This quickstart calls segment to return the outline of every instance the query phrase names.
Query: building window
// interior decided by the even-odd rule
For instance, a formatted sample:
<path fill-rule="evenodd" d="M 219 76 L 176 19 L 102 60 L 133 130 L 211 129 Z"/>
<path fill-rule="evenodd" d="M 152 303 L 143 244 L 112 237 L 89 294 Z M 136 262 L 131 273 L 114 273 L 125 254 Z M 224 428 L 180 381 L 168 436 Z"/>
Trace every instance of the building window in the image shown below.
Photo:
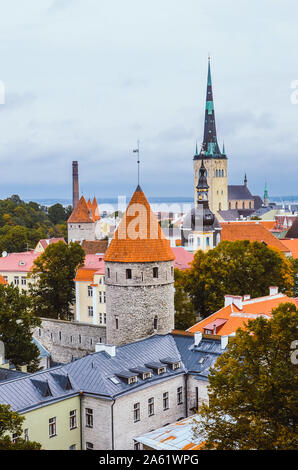
<path fill-rule="evenodd" d="M 210 238 L 208 237 L 206 237 L 206 246 L 210 246 Z"/>
<path fill-rule="evenodd" d="M 231 210 L 231 202 L 229 202 L 229 210 Z"/>
<path fill-rule="evenodd" d="M 200 246 L 200 237 L 197 237 L 197 246 Z"/>
<path fill-rule="evenodd" d="M 76 428 L 77 426 L 76 410 L 72 410 L 71 412 L 70 410 L 70 428 L 71 430 Z"/>
<path fill-rule="evenodd" d="M 244 210 L 245 208 L 245 202 L 243 202 L 242 207 Z"/>
<path fill-rule="evenodd" d="M 249 209 L 251 209 L 251 202 L 249 202 Z"/>
<path fill-rule="evenodd" d="M 191 233 L 188 237 L 188 244 L 189 246 L 193 246 L 194 242 L 194 237 Z"/>
<path fill-rule="evenodd" d="M 115 328 L 118 329 L 119 327 L 119 321 L 117 316 L 115 319 Z"/>
<path fill-rule="evenodd" d="M 173 278 L 174 275 L 174 269 L 172 265 L 171 270 L 171 274 Z"/>
<path fill-rule="evenodd" d="M 99 303 L 102 303 L 102 293 L 100 290 L 99 295 Z"/>
<path fill-rule="evenodd" d="M 93 410 L 89 408 L 86 408 L 86 427 L 93 428 Z"/>
<path fill-rule="evenodd" d="M 102 324 L 103 322 L 103 315 L 100 311 L 99 316 L 99 323 Z"/>
<path fill-rule="evenodd" d="M 140 421 L 140 403 L 135 403 L 134 406 L 134 422 L 136 422 Z"/>
<path fill-rule="evenodd" d="M 154 318 L 154 330 L 157 330 L 158 328 L 158 318 L 156 315 Z"/>
<path fill-rule="evenodd" d="M 90 286 L 88 286 L 88 297 L 92 297 L 93 295 L 93 288 Z"/>
<path fill-rule="evenodd" d="M 93 450 L 94 450 L 94 446 L 93 443 L 87 442 L 86 443 L 86 450 L 90 450 L 88 451 Z"/>
<path fill-rule="evenodd" d="M 50 438 L 55 436 L 57 435 L 56 422 L 56 417 L 54 417 L 49 419 L 49 436 Z"/>
<path fill-rule="evenodd" d="M 235 203 L 235 208 L 238 209 L 238 202 Z"/>
<path fill-rule="evenodd" d="M 29 430 L 28 429 L 24 429 L 24 440 L 27 442 L 29 439 Z"/>
<path fill-rule="evenodd" d="M 134 450 L 141 450 L 141 444 L 138 442 L 134 441 Z"/>
<path fill-rule="evenodd" d="M 91 317 L 93 316 L 93 307 L 92 306 L 88 306 L 88 316 Z"/>
<path fill-rule="evenodd" d="M 154 399 L 153 397 L 148 399 L 148 416 L 153 416 L 154 414 Z"/>
<path fill-rule="evenodd" d="M 22 276 L 21 279 L 21 285 L 26 285 L 26 277 Z"/>
<path fill-rule="evenodd" d="M 153 270 L 153 278 L 158 278 L 158 267 L 154 267 Z"/>
<path fill-rule="evenodd" d="M 106 320 L 106 313 L 104 313 L 104 322 L 105 326 L 107 321 Z"/>
<path fill-rule="evenodd" d="M 109 279 L 110 277 L 110 268 L 107 268 L 107 275 Z"/>
<path fill-rule="evenodd" d="M 18 276 L 14 276 L 14 285 L 19 285 L 19 277 Z"/>
<path fill-rule="evenodd" d="M 130 269 L 126 269 L 126 279 L 132 279 L 132 270 Z"/>
<path fill-rule="evenodd" d="M 104 292 L 103 295 L 103 303 L 106 303 L 106 292 Z"/>
<path fill-rule="evenodd" d="M 183 387 L 178 387 L 177 390 L 177 405 L 179 405 L 183 404 Z"/>
<path fill-rule="evenodd" d="M 81 335 L 79 335 L 79 343 L 81 343 Z"/>
<path fill-rule="evenodd" d="M 61 331 L 59 331 L 59 339 L 61 342 L 62 336 Z"/>
<path fill-rule="evenodd" d="M 163 393 L 163 409 L 164 411 L 168 409 L 169 409 L 169 394 L 170 393 L 167 392 Z"/>

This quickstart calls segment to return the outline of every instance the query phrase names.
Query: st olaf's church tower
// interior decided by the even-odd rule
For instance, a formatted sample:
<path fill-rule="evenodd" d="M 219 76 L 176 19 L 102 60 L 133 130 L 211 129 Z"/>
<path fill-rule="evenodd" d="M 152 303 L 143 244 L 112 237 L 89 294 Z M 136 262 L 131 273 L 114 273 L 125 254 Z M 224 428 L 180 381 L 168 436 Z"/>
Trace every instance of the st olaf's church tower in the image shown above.
<path fill-rule="evenodd" d="M 197 198 L 197 187 L 200 174 L 201 161 L 204 160 L 205 167 L 207 172 L 207 180 L 209 188 L 209 206 L 211 211 L 215 213 L 218 211 L 224 211 L 228 210 L 228 192 L 227 169 L 227 157 L 224 150 L 221 153 L 217 140 L 213 94 L 212 87 L 210 63 L 210 57 L 208 63 L 207 91 L 206 98 L 204 132 L 203 142 L 199 154 L 197 147 L 193 158 L 194 166 L 194 201 L 196 206 Z"/>

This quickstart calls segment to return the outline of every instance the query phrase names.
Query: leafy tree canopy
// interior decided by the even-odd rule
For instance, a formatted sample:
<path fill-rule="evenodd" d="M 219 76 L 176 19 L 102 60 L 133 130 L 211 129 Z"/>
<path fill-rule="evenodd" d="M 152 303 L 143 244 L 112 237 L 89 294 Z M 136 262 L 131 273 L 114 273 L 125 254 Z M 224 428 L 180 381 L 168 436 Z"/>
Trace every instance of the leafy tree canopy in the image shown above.
<path fill-rule="evenodd" d="M 293 353 L 291 349 L 297 342 L 298 310 L 293 303 L 280 304 L 273 312 L 273 316 L 270 320 L 260 317 L 255 320 L 249 320 L 247 326 L 237 330 L 236 335 L 229 343 L 227 351 L 220 356 L 215 365 L 210 371 L 209 380 L 209 405 L 203 404 L 199 411 L 199 424 L 194 426 L 194 435 L 201 435 L 206 441 L 205 448 L 215 448 L 219 450 L 266 450 L 297 449 L 298 391 L 298 382 L 297 365 L 293 359 Z"/>
<path fill-rule="evenodd" d="M 175 329 L 185 330 L 192 326 L 196 321 L 197 319 L 192 302 L 189 296 L 185 291 L 185 284 L 187 275 L 187 271 L 182 271 L 178 269 L 174 269 L 175 283 L 175 294 L 174 298 L 175 308 Z"/>
<path fill-rule="evenodd" d="M 225 294 L 242 295 L 248 294 L 253 298 L 268 295 L 270 285 L 278 286 L 281 291 L 293 295 L 293 267 L 291 261 L 278 251 L 258 242 L 240 241 L 223 241 L 215 249 L 205 252 L 200 250 L 195 253 L 194 260 L 185 280 L 185 289 L 192 299 L 195 309 L 203 318 L 223 307 Z"/>
<path fill-rule="evenodd" d="M 30 299 L 26 293 L 20 293 L 18 288 L 11 285 L 5 286 L 0 284 L 0 340 L 5 344 L 5 357 L 18 368 L 23 365 L 27 365 L 30 372 L 37 371 L 39 364 L 39 351 L 36 345 L 32 341 L 32 329 L 41 324 L 40 319 L 31 313 L 31 304 Z"/>
<path fill-rule="evenodd" d="M 82 247 L 77 243 L 70 242 L 68 245 L 62 242 L 49 245 L 46 249 L 34 262 L 31 277 L 34 282 L 31 284 L 30 291 L 34 313 L 42 317 L 58 318 L 67 320 L 72 317 L 72 313 L 71 308 L 75 300 L 75 286 L 73 280 L 76 274 L 77 269 L 84 264 L 85 253 Z"/>
<path fill-rule="evenodd" d="M 38 450 L 42 447 L 39 443 L 31 441 L 26 441 L 20 437 L 22 434 L 22 424 L 25 418 L 17 413 L 11 410 L 9 405 L 0 404 L 0 450 Z M 10 435 L 14 434 L 17 439 L 15 443 L 13 443 Z"/>

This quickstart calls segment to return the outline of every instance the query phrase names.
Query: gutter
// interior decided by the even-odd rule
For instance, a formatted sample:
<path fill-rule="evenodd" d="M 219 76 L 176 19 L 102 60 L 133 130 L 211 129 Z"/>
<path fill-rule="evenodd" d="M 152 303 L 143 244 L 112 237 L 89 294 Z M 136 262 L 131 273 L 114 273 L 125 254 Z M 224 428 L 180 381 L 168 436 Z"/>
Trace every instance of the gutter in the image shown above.
<path fill-rule="evenodd" d="M 80 407 L 80 450 L 83 450 L 83 423 L 82 418 L 83 420 L 82 413 L 82 403 L 83 393 L 81 392 L 79 393 Z"/>
<path fill-rule="evenodd" d="M 185 385 L 184 389 L 185 401 L 185 416 L 187 419 L 188 415 L 188 373 L 186 373 L 185 376 Z"/>
<path fill-rule="evenodd" d="M 112 445 L 112 449 L 110 450 L 114 450 L 114 410 L 113 408 L 115 404 L 116 399 L 115 401 L 114 399 L 111 407 L 111 431 Z"/>

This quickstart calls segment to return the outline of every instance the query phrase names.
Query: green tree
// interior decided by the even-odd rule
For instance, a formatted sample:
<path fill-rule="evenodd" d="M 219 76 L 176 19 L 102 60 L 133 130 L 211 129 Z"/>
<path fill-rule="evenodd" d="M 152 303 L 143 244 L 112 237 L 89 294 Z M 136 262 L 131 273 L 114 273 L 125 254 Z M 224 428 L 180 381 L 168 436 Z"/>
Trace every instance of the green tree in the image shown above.
<path fill-rule="evenodd" d="M 229 343 L 227 351 L 220 356 L 215 365 L 210 371 L 209 378 L 209 405 L 203 404 L 199 410 L 198 424 L 194 425 L 194 434 L 202 436 L 206 443 L 205 448 L 214 448 L 220 450 L 265 450 L 298 449 L 297 434 L 298 406 L 298 383 L 297 366 L 292 359 L 291 343 L 297 339 L 298 317 L 298 310 L 293 303 L 285 303 L 278 306 L 272 313 L 272 319 L 267 319 L 260 317 L 255 320 L 249 320 L 247 326 L 237 330 L 236 335 Z"/>
<path fill-rule="evenodd" d="M 294 297 L 298 297 L 298 258 L 296 259 L 292 259 L 293 273 L 293 281 L 294 285 L 293 290 Z"/>
<path fill-rule="evenodd" d="M 26 417 L 21 416 L 16 412 L 10 410 L 10 405 L 6 405 L 0 404 L 0 450 L 40 450 L 41 446 L 38 442 L 30 441 L 26 441 L 20 437 L 22 434 L 22 424 L 25 418 Z M 14 434 L 18 438 L 14 444 L 10 436 L 10 435 Z"/>
<path fill-rule="evenodd" d="M 185 290 L 186 278 L 187 278 L 188 270 L 184 271 L 178 269 L 174 269 L 175 283 L 175 294 L 174 298 L 175 310 L 175 329 L 185 330 L 190 327 L 196 322 L 197 318 L 195 314 L 193 305 L 191 300 L 188 294 Z"/>
<path fill-rule="evenodd" d="M 84 264 L 85 253 L 81 246 L 77 243 L 72 242 L 68 245 L 61 241 L 60 242 L 49 245 L 44 252 L 35 260 L 31 275 L 33 282 L 30 287 L 30 293 L 32 298 L 33 310 L 35 314 L 44 317 L 55 318 L 67 320 L 72 317 L 71 308 L 75 300 L 75 290 L 74 279 L 77 269 Z"/>
<path fill-rule="evenodd" d="M 282 292 L 292 295 L 293 283 L 293 270 L 291 261 L 278 251 L 258 242 L 240 241 L 223 241 L 215 248 L 206 252 L 199 250 L 195 254 L 191 269 L 187 277 L 186 290 L 191 296 L 195 309 L 203 318 L 223 307 L 225 294 L 240 295 L 248 294 L 253 298 L 268 295 L 270 285 L 278 286 Z"/>
<path fill-rule="evenodd" d="M 41 324 L 40 319 L 31 313 L 31 304 L 29 296 L 25 293 L 20 293 L 19 289 L 11 285 L 6 286 L 0 285 L 0 338 L 5 346 L 5 357 L 10 361 L 18 368 L 23 365 L 27 365 L 30 372 L 37 371 L 39 364 L 39 351 L 37 347 L 32 341 L 32 329 Z"/>
<path fill-rule="evenodd" d="M 57 203 L 50 207 L 49 206 L 48 213 L 49 217 L 51 221 L 54 225 L 60 224 L 66 221 L 66 212 L 63 206 L 59 203 Z"/>

